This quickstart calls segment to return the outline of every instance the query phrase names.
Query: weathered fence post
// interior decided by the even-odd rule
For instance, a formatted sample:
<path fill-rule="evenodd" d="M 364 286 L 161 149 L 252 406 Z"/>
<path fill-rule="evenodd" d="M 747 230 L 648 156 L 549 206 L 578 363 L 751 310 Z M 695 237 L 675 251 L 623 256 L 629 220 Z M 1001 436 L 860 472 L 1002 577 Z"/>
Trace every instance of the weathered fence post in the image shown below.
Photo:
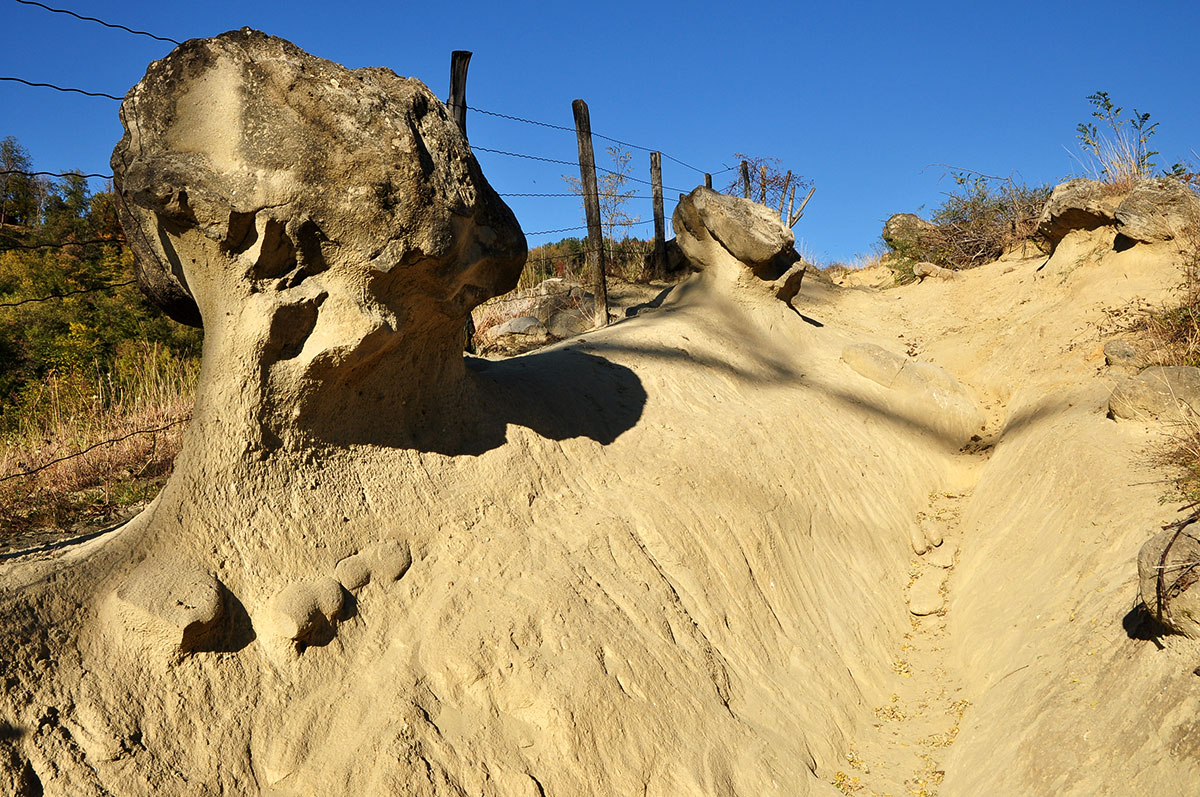
<path fill-rule="evenodd" d="M 465 137 L 466 133 L 466 84 L 469 62 L 472 55 L 471 51 L 456 50 L 452 52 L 449 97 L 447 103 L 452 117 Z"/>
<path fill-rule="evenodd" d="M 457 50 L 452 52 L 449 93 L 447 105 L 452 117 L 463 135 L 466 139 L 466 84 L 468 68 L 472 52 L 468 51 Z M 466 337 L 464 350 L 471 354 L 475 353 L 474 337 L 475 333 L 475 327 L 472 314 L 468 314 L 466 325 Z"/>
<path fill-rule="evenodd" d="M 803 214 L 804 208 L 815 192 L 815 185 L 809 191 L 794 215 L 789 219 L 788 224 L 789 228 L 795 225 Z"/>
<path fill-rule="evenodd" d="M 604 252 L 599 203 L 588 107 L 583 99 L 575 99 L 572 104 L 577 136 L 581 181 L 589 243 L 587 256 L 593 279 L 593 291 L 595 299 L 595 326 L 606 326 L 608 322 L 607 295 Z"/>
<path fill-rule="evenodd" d="M 759 204 L 765 205 L 766 201 L 767 183 L 767 167 L 764 163 L 760 168 L 760 195 Z"/>
<path fill-rule="evenodd" d="M 712 190 L 712 175 L 709 173 L 705 173 L 705 187 Z"/>
<path fill-rule="evenodd" d="M 744 159 L 741 163 L 741 175 L 743 186 L 744 198 L 748 200 L 751 198 L 751 188 L 749 170 L 749 163 Z"/>
<path fill-rule="evenodd" d="M 792 185 L 788 201 L 787 215 L 782 218 L 786 222 L 791 219 L 792 215 L 796 185 Z"/>
<path fill-rule="evenodd" d="M 784 210 L 785 202 L 792 174 L 791 170 L 789 169 L 786 174 L 783 184 L 780 200 L 779 210 L 778 212 L 782 220 L 786 220 L 783 214 Z"/>
<path fill-rule="evenodd" d="M 650 160 L 652 191 L 652 200 L 654 220 L 654 272 L 657 277 L 666 273 L 665 229 L 661 163 L 661 152 L 650 152 Z"/>

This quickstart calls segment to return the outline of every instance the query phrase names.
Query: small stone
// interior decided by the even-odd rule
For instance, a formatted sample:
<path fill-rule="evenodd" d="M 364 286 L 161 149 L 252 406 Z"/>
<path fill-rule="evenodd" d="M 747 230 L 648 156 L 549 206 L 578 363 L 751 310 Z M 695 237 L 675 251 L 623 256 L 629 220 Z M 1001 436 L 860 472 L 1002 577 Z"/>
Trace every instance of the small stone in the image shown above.
<path fill-rule="evenodd" d="M 916 580 L 910 588 L 909 597 L 909 607 L 912 614 L 918 616 L 926 616 L 941 611 L 944 605 L 944 599 L 940 591 L 946 577 L 946 571 L 940 568 L 925 570 Z"/>
<path fill-rule="evenodd" d="M 127 628 L 147 640 L 156 640 L 175 653 L 186 653 L 195 650 L 219 622 L 224 612 L 221 588 L 214 576 L 206 571 L 162 564 L 140 566 L 116 592 L 118 612 Z"/>
<path fill-rule="evenodd" d="M 939 568 L 948 568 L 953 567 L 958 548 L 957 542 L 951 540 L 946 540 L 926 554 L 924 561 Z"/>
<path fill-rule="evenodd" d="M 1132 369 L 1136 372 L 1140 355 L 1136 347 L 1126 339 L 1114 339 L 1105 343 L 1103 347 L 1106 365 L 1118 368 Z"/>
<path fill-rule="evenodd" d="M 371 571 L 369 562 L 365 555 L 359 553 L 347 557 L 339 561 L 335 567 L 335 577 L 345 589 L 351 592 L 356 592 L 366 585 L 371 580 Z"/>
<path fill-rule="evenodd" d="M 579 313 L 574 311 L 561 311 L 553 314 L 548 320 L 547 327 L 549 334 L 556 338 L 563 339 L 576 336 L 588 330 L 587 324 Z"/>
<path fill-rule="evenodd" d="M 260 628 L 265 634 L 299 642 L 307 642 L 317 635 L 327 632 L 340 617 L 344 608 L 344 595 L 341 584 L 333 578 L 325 577 L 316 580 L 290 584 L 278 593 L 271 601 Z"/>
<path fill-rule="evenodd" d="M 503 323 L 489 330 L 489 337 L 499 337 L 509 335 L 524 335 L 534 337 L 543 337 L 548 334 L 547 329 L 535 316 L 521 316 Z"/>
<path fill-rule="evenodd" d="M 313 582 L 313 588 L 316 594 L 317 604 L 323 615 L 331 621 L 341 619 L 344 607 L 344 592 L 342 586 L 336 579 L 326 576 Z"/>
<path fill-rule="evenodd" d="M 398 580 L 405 574 L 411 565 L 412 557 L 407 545 L 402 543 L 380 543 L 368 549 L 371 560 L 372 578 L 384 584 L 389 584 Z"/>

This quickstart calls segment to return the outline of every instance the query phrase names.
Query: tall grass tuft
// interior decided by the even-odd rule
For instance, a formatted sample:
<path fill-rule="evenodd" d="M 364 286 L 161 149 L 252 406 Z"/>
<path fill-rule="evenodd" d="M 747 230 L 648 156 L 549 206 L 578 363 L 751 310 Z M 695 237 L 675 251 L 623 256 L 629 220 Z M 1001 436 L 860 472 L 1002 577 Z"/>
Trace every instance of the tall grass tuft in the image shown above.
<path fill-rule="evenodd" d="M 12 533 L 43 527 L 56 527 L 108 517 L 118 508 L 144 500 L 156 492 L 169 474 L 191 409 L 200 365 L 196 359 L 181 358 L 159 344 L 130 340 L 119 345 L 111 370 L 51 372 L 44 380 L 28 387 L 0 413 L 0 528 Z"/>

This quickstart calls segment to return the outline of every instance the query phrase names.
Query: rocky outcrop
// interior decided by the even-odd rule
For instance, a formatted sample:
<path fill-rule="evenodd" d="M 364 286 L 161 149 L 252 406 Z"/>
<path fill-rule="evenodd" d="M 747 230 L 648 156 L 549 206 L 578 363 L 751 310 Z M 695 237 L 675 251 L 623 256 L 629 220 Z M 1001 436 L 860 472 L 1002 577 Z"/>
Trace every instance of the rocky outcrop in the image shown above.
<path fill-rule="evenodd" d="M 1194 589 L 1196 582 L 1200 580 L 1200 541 L 1197 537 L 1197 528 L 1193 525 L 1178 531 L 1165 531 L 1146 541 L 1139 550 L 1138 561 L 1139 594 L 1148 612 L 1165 626 L 1192 639 L 1200 639 L 1200 589 Z"/>
<path fill-rule="evenodd" d="M 1138 182 L 1122 201 L 1114 214 L 1118 232 L 1134 241 L 1148 243 L 1172 240 L 1200 223 L 1200 197 L 1177 179 L 1169 178 L 1157 178 Z"/>
<path fill-rule="evenodd" d="M 893 249 L 902 249 L 911 248 L 920 244 L 923 237 L 935 232 L 938 228 L 934 224 L 914 214 L 908 213 L 897 213 L 888 218 L 881 232 L 881 236 L 886 244 Z"/>
<path fill-rule="evenodd" d="M 1121 382 L 1114 390 L 1109 401 L 1109 414 L 1116 418 L 1146 421 L 1151 420 L 1174 422 L 1200 415 L 1200 369 L 1189 366 L 1153 366 Z"/>
<path fill-rule="evenodd" d="M 1200 197 L 1184 184 L 1174 178 L 1156 178 L 1137 181 L 1130 190 L 1088 179 L 1078 178 L 1056 186 L 1044 207 L 1036 233 L 1050 252 L 1069 232 L 1110 227 L 1131 242 L 1151 243 L 1172 240 L 1200 223 Z"/>
<path fill-rule="evenodd" d="M 123 221 L 137 258 L 140 281 L 147 293 L 177 319 L 206 326 L 206 377 L 199 390 L 197 415 L 201 418 L 242 406 L 251 447 L 295 446 L 303 436 L 327 436 L 312 427 L 336 416 L 351 427 L 372 423 L 385 403 L 418 415 L 432 411 L 464 371 L 461 350 L 470 308 L 513 287 L 524 263 L 525 240 L 513 214 L 485 180 L 465 140 L 439 100 L 420 81 L 378 68 L 351 70 L 305 53 L 282 39 L 245 29 L 211 39 L 191 40 L 151 67 L 121 106 L 126 132 L 111 158 Z"/>
<path fill-rule="evenodd" d="M 793 232 L 772 212 L 763 205 L 698 186 L 689 194 L 681 197 L 672 216 L 677 245 L 691 266 L 718 279 L 735 282 L 746 287 L 765 288 L 787 303 L 797 294 L 805 266 L 795 249 Z"/>
<path fill-rule="evenodd" d="M 1115 224 L 1115 215 L 1121 196 L 1115 195 L 1100 182 L 1084 178 L 1077 178 L 1058 185 L 1054 188 L 1044 207 L 1037 226 L 1037 234 L 1051 252 L 1069 231 L 1080 229 L 1090 230 Z"/>

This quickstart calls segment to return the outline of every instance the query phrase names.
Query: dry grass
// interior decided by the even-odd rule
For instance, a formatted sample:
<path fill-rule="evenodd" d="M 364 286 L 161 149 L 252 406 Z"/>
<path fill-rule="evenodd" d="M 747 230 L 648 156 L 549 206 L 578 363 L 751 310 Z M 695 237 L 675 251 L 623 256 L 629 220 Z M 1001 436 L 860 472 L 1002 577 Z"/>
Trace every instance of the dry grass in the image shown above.
<path fill-rule="evenodd" d="M 1137 313 L 1126 330 L 1138 338 L 1143 350 L 1143 365 L 1179 365 L 1200 367 L 1200 227 L 1193 227 L 1189 233 L 1178 238 L 1180 255 L 1184 278 L 1178 289 L 1178 301 L 1158 309 L 1146 308 Z M 1193 421 L 1179 424 L 1169 436 L 1171 442 L 1151 457 L 1154 462 L 1173 471 L 1172 482 L 1178 497 L 1190 503 L 1200 499 L 1200 426 Z"/>
<path fill-rule="evenodd" d="M 58 527 L 107 517 L 118 507 L 144 500 L 157 491 L 169 473 L 191 410 L 199 367 L 196 361 L 178 359 L 160 347 L 145 343 L 125 344 L 113 373 L 51 375 L 36 390 L 29 392 L 17 406 L 6 407 L 3 417 L 8 428 L 0 439 L 0 527 L 9 533 L 45 527 Z"/>

